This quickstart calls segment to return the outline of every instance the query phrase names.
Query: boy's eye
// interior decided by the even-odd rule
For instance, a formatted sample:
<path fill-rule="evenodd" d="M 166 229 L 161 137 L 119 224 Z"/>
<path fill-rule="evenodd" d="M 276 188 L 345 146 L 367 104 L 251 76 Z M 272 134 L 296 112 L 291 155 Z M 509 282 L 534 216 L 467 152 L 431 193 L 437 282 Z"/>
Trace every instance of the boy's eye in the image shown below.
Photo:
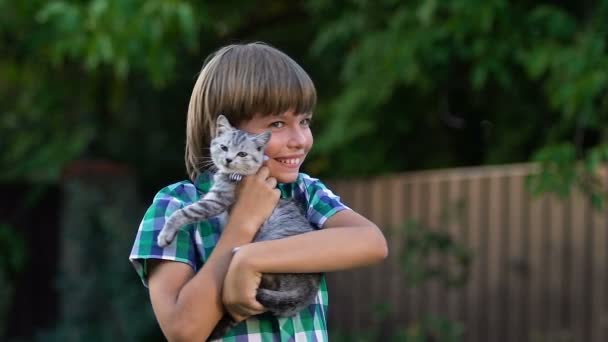
<path fill-rule="evenodd" d="M 271 127 L 276 128 L 282 128 L 285 124 L 284 122 L 280 121 L 275 121 L 277 122 L 272 122 L 270 125 Z"/>
<path fill-rule="evenodd" d="M 304 126 L 309 126 L 311 123 L 311 118 L 307 118 L 303 120 L 302 119 L 301 124 Z"/>
<path fill-rule="evenodd" d="M 228 151 L 228 147 L 224 145 L 220 145 L 220 148 L 224 151 Z"/>
<path fill-rule="evenodd" d="M 246 157 L 248 154 L 244 152 L 240 152 L 236 155 L 239 157 Z"/>

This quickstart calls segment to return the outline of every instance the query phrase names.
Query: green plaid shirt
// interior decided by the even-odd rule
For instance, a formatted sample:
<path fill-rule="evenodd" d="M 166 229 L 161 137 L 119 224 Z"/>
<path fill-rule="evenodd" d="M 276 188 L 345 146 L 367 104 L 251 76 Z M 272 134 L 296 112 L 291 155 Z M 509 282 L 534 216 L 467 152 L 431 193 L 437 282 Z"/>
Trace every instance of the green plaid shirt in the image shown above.
<path fill-rule="evenodd" d="M 206 221 L 190 225 L 179 231 L 175 242 L 163 249 L 156 244 L 156 238 L 166 219 L 175 211 L 199 200 L 212 186 L 212 174 L 203 172 L 194 183 L 187 181 L 179 182 L 159 190 L 141 223 L 129 258 L 146 287 L 147 285 L 146 259 L 162 259 L 188 263 L 196 272 L 200 269 L 212 252 L 217 243 L 222 230 L 222 223 L 219 217 L 212 218 Z M 314 302 L 295 316 L 287 318 L 278 318 L 268 313 L 251 317 L 233 328 L 221 341 L 327 341 L 327 317 L 328 297 L 326 283 L 323 276 L 319 292 Z M 293 198 L 306 204 L 308 220 L 319 230 L 326 220 L 339 211 L 348 208 L 321 181 L 300 173 L 296 182 L 278 185 L 283 198 Z"/>

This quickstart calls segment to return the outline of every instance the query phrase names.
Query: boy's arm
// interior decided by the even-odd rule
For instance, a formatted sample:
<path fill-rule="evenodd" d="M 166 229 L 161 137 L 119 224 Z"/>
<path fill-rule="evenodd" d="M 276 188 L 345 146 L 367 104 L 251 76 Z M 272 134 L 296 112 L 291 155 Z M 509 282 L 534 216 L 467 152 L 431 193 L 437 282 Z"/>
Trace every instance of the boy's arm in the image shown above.
<path fill-rule="evenodd" d="M 190 266 L 184 263 L 161 260 L 155 260 L 150 264 L 151 269 L 148 280 L 150 296 L 154 311 L 160 326 L 169 341 L 202 341 L 206 339 L 222 316 L 224 312 L 221 295 L 224 278 L 232 257 L 232 248 L 251 241 L 252 236 L 235 232 L 234 225 L 229 223 L 225 228 L 225 232 L 207 261 L 196 275 Z M 263 308 L 257 302 L 259 313 L 263 312 Z"/>
<path fill-rule="evenodd" d="M 309 273 L 341 270 L 371 264 L 382 260 L 388 256 L 388 250 L 386 240 L 378 227 L 366 218 L 352 210 L 343 210 L 330 217 L 325 223 L 323 229 L 278 240 L 263 241 L 247 244 L 240 248 L 233 258 L 225 278 L 223 298 L 227 310 L 234 315 L 234 308 L 250 301 L 248 297 L 252 290 L 251 288 L 262 273 Z"/>
<path fill-rule="evenodd" d="M 387 257 L 388 251 L 386 240 L 378 227 L 366 218 L 352 210 L 343 210 L 330 217 L 325 223 L 323 229 L 278 240 L 262 241 L 248 244 L 239 249 L 232 263 L 241 263 L 246 267 L 262 273 L 274 273 L 293 272 L 300 273 L 333 271 L 347 269 L 375 263 L 380 261 Z"/>

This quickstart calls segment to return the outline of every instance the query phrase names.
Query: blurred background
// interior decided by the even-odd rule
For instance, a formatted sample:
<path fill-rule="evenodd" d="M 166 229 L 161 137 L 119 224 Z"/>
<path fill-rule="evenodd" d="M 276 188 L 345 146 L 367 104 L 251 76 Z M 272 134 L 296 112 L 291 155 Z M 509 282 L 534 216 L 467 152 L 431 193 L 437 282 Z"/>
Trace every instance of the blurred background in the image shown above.
<path fill-rule="evenodd" d="M 0 341 L 162 341 L 146 291 L 127 259 L 141 217 L 159 188 L 187 178 L 183 161 L 187 105 L 194 82 L 206 56 L 224 44 L 262 40 L 286 52 L 308 71 L 317 87 L 319 102 L 313 123 L 315 146 L 303 170 L 326 181 L 351 206 L 378 222 L 389 239 L 391 255 L 385 263 L 373 267 L 328 275 L 331 297 L 329 330 L 335 341 L 608 341 L 608 224 L 605 205 L 607 185 L 603 164 L 608 160 L 608 1 L 396 0 L 214 1 L 156 0 L 0 1 Z"/>

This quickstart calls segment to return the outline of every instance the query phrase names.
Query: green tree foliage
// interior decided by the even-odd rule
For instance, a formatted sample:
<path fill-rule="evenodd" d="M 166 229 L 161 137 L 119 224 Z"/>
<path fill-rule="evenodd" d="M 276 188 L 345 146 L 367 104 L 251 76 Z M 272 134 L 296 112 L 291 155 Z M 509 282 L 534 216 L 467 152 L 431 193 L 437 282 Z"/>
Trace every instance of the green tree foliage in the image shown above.
<path fill-rule="evenodd" d="M 351 1 L 338 3 L 324 0 L 309 1 L 309 7 L 320 28 L 313 44 L 313 53 L 326 63 L 327 70 L 338 70 L 333 79 L 326 79 L 334 89 L 323 109 L 330 114 L 324 122 L 328 127 L 318 139 L 318 170 L 331 170 L 337 174 L 364 174 L 453 165 L 516 162 L 531 160 L 541 161 L 542 176 L 532 181 L 535 191 L 556 191 L 562 193 L 576 184 L 594 192 L 595 203 L 600 203 L 605 193 L 598 192 L 597 166 L 606 161 L 608 110 L 608 62 L 606 18 L 608 14 L 608 2 L 604 1 L 574 5 L 570 3 L 525 3 L 502 0 L 481 1 L 467 0 L 437 1 Z"/>
<path fill-rule="evenodd" d="M 148 87 L 150 92 L 172 81 L 181 51 L 195 50 L 199 24 L 195 19 L 193 6 L 185 1 L 167 1 L 154 0 L 145 2 L 116 0 L 72 1 L 30 1 L 22 2 L 0 1 L 0 36 L 3 40 L 0 56 L 0 91 L 2 95 L 0 102 L 0 132 L 2 136 L 0 162 L 2 168 L 1 179 L 6 181 L 17 178 L 55 180 L 65 163 L 79 157 L 92 142 L 98 142 L 96 154 L 110 154 L 118 148 L 111 141 L 125 144 L 128 130 L 141 123 L 145 106 L 136 106 L 129 99 L 133 85 Z M 132 81 L 136 77 L 144 78 L 144 82 Z M 125 137 L 117 137 L 115 129 Z"/>
<path fill-rule="evenodd" d="M 311 27 L 305 25 L 301 7 L 285 1 L 242 2 L 238 1 L 206 2 L 184 0 L 164 1 L 102 0 L 80 1 L 57 0 L 51 1 L 30 0 L 17 3 L 0 0 L 0 127 L 0 181 L 7 182 L 17 180 L 56 182 L 64 166 L 72 160 L 80 158 L 106 158 L 125 162 L 136 168 L 144 189 L 158 187 L 173 179 L 182 179 L 185 175 L 182 159 L 186 110 L 191 89 L 205 57 L 219 46 L 236 41 L 264 40 L 273 43 L 295 56 L 303 56 L 306 48 L 301 42 L 310 38 Z"/>
<path fill-rule="evenodd" d="M 531 183 L 535 191 L 562 191 L 574 185 L 587 189 L 597 189 L 596 167 L 606 161 L 606 90 L 608 81 L 605 18 L 608 14 L 607 1 L 574 5 L 568 2 L 526 4 L 502 0 L 346 1 L 309 0 L 292 6 L 286 2 L 268 2 L 262 6 L 229 2 L 213 5 L 187 1 L 149 1 L 144 4 L 129 0 L 61 1 L 29 1 L 15 4 L 0 0 L 0 31 L 3 41 L 0 63 L 1 118 L 2 148 L 2 179 L 55 179 L 65 162 L 84 156 L 119 159 L 152 171 L 180 169 L 185 111 L 189 91 L 204 56 L 219 46 L 232 41 L 265 40 L 286 50 L 310 71 L 319 88 L 320 103 L 316 125 L 317 146 L 307 167 L 310 172 L 325 176 L 353 176 L 425 168 L 538 160 L 543 167 L 542 176 Z M 553 165 L 567 158 L 570 176 L 555 172 L 564 168 Z M 595 190 L 594 198 L 599 204 L 605 195 Z M 550 184 L 560 183 L 561 190 Z"/>

